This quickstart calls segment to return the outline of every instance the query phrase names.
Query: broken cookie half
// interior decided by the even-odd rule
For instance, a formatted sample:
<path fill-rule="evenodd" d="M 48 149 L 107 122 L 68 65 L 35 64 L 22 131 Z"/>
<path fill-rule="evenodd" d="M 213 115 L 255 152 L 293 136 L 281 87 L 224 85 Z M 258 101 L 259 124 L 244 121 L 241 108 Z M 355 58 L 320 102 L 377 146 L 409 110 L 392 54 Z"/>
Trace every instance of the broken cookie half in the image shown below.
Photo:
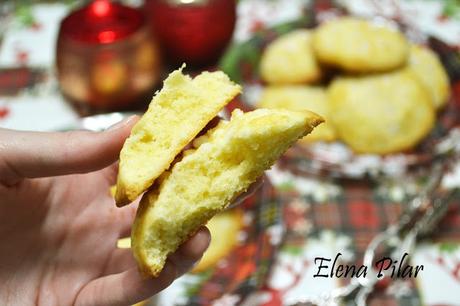
<path fill-rule="evenodd" d="M 199 146 L 184 152 L 184 157 L 162 176 L 162 180 L 158 187 L 145 193 L 141 201 L 133 227 L 131 238 L 134 255 L 144 275 L 157 276 L 161 271 L 169 254 L 173 253 L 183 242 L 193 234 L 213 216 L 227 207 L 237 195 L 243 192 L 291 146 L 298 140 L 313 130 L 323 120 L 317 115 L 308 111 L 300 112 L 278 110 L 258 109 L 247 114 L 235 109 L 229 122 L 221 121 L 217 127 L 195 141 Z"/>
<path fill-rule="evenodd" d="M 231 100 L 241 91 L 241 87 L 233 82 L 222 72 L 204 72 L 194 78 L 183 74 L 182 68 L 171 73 L 165 81 L 162 90 L 156 93 L 151 102 L 147 111 L 133 128 L 121 151 L 115 199 L 118 206 L 126 205 L 133 201 L 153 184 L 155 180 L 168 168 L 175 158 L 219 112 Z"/>
<path fill-rule="evenodd" d="M 134 127 L 121 152 L 115 199 L 119 206 L 127 204 L 143 194 L 132 229 L 131 246 L 141 272 L 147 277 L 158 276 L 162 270 L 168 256 L 216 214 L 227 208 L 238 195 L 242 193 L 292 145 L 310 132 L 324 120 L 317 114 L 307 111 L 292 111 L 277 109 L 260 109 L 245 113 L 238 109 L 233 112 L 230 121 L 221 120 L 217 125 L 202 136 L 195 138 L 219 112 L 230 101 L 241 91 L 241 87 L 233 82 L 222 72 L 204 72 L 193 79 L 176 70 L 165 80 L 163 89 L 156 93 L 147 111 Z M 193 143 L 193 148 L 183 151 L 189 143 Z"/>

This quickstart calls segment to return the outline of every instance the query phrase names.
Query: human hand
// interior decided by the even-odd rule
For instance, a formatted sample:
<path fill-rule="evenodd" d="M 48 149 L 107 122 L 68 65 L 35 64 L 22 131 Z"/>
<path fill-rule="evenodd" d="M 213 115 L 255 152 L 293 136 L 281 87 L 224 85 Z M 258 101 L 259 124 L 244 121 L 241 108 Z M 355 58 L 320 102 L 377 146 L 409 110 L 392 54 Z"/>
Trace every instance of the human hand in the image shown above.
<path fill-rule="evenodd" d="M 203 228 L 170 257 L 159 277 L 145 280 L 140 276 L 130 250 L 116 248 L 117 239 L 128 236 L 138 205 L 133 204 L 118 209 L 108 191 L 110 186 L 115 183 L 117 170 L 116 163 L 120 150 L 136 119 L 131 118 L 106 131 L 99 133 L 89 132 L 43 133 L 23 132 L 0 129 L 0 305 L 129 305 L 147 298 L 168 286 L 174 279 L 187 271 L 202 255 L 210 240 L 209 231 Z"/>

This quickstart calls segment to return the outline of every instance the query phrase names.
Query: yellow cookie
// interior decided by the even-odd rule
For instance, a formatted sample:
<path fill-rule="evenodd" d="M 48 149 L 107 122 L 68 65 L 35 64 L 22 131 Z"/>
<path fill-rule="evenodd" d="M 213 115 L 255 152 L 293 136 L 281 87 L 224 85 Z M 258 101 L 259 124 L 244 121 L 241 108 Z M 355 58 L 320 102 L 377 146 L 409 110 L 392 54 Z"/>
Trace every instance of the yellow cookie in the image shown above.
<path fill-rule="evenodd" d="M 117 205 L 122 206 L 130 203 L 151 186 L 156 179 L 168 168 L 175 158 L 187 144 L 191 142 L 200 131 L 218 114 L 220 110 L 240 92 L 241 87 L 231 82 L 227 75 L 220 71 L 210 72 L 203 72 L 194 78 L 183 74 L 182 68 L 171 73 L 165 81 L 162 89 L 155 93 L 147 111 L 132 129 L 131 134 L 125 142 L 121 151 L 115 198 Z"/>
<path fill-rule="evenodd" d="M 296 30 L 280 37 L 267 46 L 262 55 L 260 66 L 260 73 L 263 80 L 268 83 L 273 84 L 290 84 L 309 83 L 317 81 L 321 75 L 320 68 L 314 55 L 311 46 L 311 31 L 307 30 Z"/>
<path fill-rule="evenodd" d="M 436 109 L 438 109 L 445 105 L 448 99 L 450 92 L 449 79 L 447 74 L 436 53 L 429 49 L 416 45 L 412 45 L 410 50 L 409 67 L 415 74 L 431 95 L 433 103 Z"/>
<path fill-rule="evenodd" d="M 250 184 L 256 181 L 289 147 L 323 121 L 319 115 L 306 111 L 298 111 L 259 109 L 246 113 L 237 109 L 233 111 L 231 121 L 221 121 L 216 128 L 209 131 L 199 143 L 198 148 L 184 151 L 184 158 L 173 166 L 171 170 L 164 173 L 157 187 L 144 193 L 138 209 L 131 233 L 133 254 L 142 273 L 147 276 L 158 276 L 163 268 L 169 254 L 173 253 L 179 246 L 198 230 L 201 225 L 205 224 L 216 214 L 225 210 L 238 195 L 247 190 Z"/>
<path fill-rule="evenodd" d="M 336 134 L 334 129 L 329 120 L 330 114 L 329 105 L 326 92 L 324 88 L 319 87 L 295 85 L 288 86 L 275 86 L 267 87 L 263 92 L 258 107 L 265 108 L 282 108 L 290 110 L 310 110 L 322 116 L 326 121 L 308 135 L 301 139 L 302 142 L 321 141 L 332 141 L 336 139 Z"/>
<path fill-rule="evenodd" d="M 433 126 L 435 119 L 435 111 L 429 95 L 411 71 L 404 70 L 385 74 L 362 77 L 345 77 L 334 80 L 329 89 L 329 99 L 331 107 L 331 117 L 339 137 L 356 152 L 385 154 L 405 150 L 413 147 L 429 133 Z"/>
<path fill-rule="evenodd" d="M 377 72 L 390 70 L 401 66 L 405 64 L 408 58 L 409 52 L 409 46 L 407 41 L 401 33 L 388 27 L 380 26 L 364 20 L 349 17 L 345 17 L 322 24 L 314 33 L 312 43 L 313 49 L 319 61 L 329 65 L 336 66 L 345 70 L 355 72 Z"/>
<path fill-rule="evenodd" d="M 242 221 L 243 214 L 241 209 L 233 209 L 233 210 L 222 212 L 213 217 L 206 225 L 211 233 L 211 242 L 198 265 L 191 271 L 196 273 L 201 272 L 213 266 L 221 259 L 228 255 L 231 251 L 238 243 L 238 234 L 242 227 L 243 226 Z"/>

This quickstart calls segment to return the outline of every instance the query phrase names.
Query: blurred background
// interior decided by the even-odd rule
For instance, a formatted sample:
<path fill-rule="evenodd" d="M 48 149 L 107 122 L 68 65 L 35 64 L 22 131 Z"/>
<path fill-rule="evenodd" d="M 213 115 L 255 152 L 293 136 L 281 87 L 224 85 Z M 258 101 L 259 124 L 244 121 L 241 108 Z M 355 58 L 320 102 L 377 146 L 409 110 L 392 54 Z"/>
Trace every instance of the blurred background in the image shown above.
<path fill-rule="evenodd" d="M 460 305 L 460 154 L 460 1 L 456 0 L 173 0 L 79 1 L 75 0 L 49 1 L 18 0 L 0 2 L 0 127 L 36 131 L 63 131 L 75 129 L 103 130 L 129 114 L 143 112 L 169 72 L 186 64 L 185 71 L 193 76 L 204 70 L 222 70 L 243 86 L 243 93 L 228 105 L 226 113 L 238 107 L 246 111 L 257 107 L 299 109 L 310 109 L 325 117 L 326 122 L 312 134 L 302 139 L 268 172 L 264 185 L 242 205 L 217 216 L 208 223 L 213 237 L 211 246 L 198 266 L 148 303 L 152 305 L 384 305 Z M 318 268 L 315 257 L 334 258 L 340 253 L 337 264 L 370 266 L 384 255 L 400 261 L 404 253 L 410 254 L 399 269 L 423 265 L 424 269 L 417 277 L 369 279 L 360 283 L 349 277 L 314 278 Z M 129 242 L 121 241 L 118 247 L 129 247 Z"/>

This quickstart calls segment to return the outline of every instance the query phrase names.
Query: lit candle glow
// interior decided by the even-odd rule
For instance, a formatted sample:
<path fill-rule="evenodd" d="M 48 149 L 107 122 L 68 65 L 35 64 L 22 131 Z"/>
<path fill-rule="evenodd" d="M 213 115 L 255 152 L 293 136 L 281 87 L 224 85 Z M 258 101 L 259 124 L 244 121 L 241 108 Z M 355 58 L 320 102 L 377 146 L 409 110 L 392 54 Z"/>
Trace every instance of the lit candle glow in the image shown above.
<path fill-rule="evenodd" d="M 101 17 L 105 16 L 110 12 L 111 6 L 109 0 L 96 0 L 92 3 L 91 8 L 91 9 L 95 16 Z"/>

